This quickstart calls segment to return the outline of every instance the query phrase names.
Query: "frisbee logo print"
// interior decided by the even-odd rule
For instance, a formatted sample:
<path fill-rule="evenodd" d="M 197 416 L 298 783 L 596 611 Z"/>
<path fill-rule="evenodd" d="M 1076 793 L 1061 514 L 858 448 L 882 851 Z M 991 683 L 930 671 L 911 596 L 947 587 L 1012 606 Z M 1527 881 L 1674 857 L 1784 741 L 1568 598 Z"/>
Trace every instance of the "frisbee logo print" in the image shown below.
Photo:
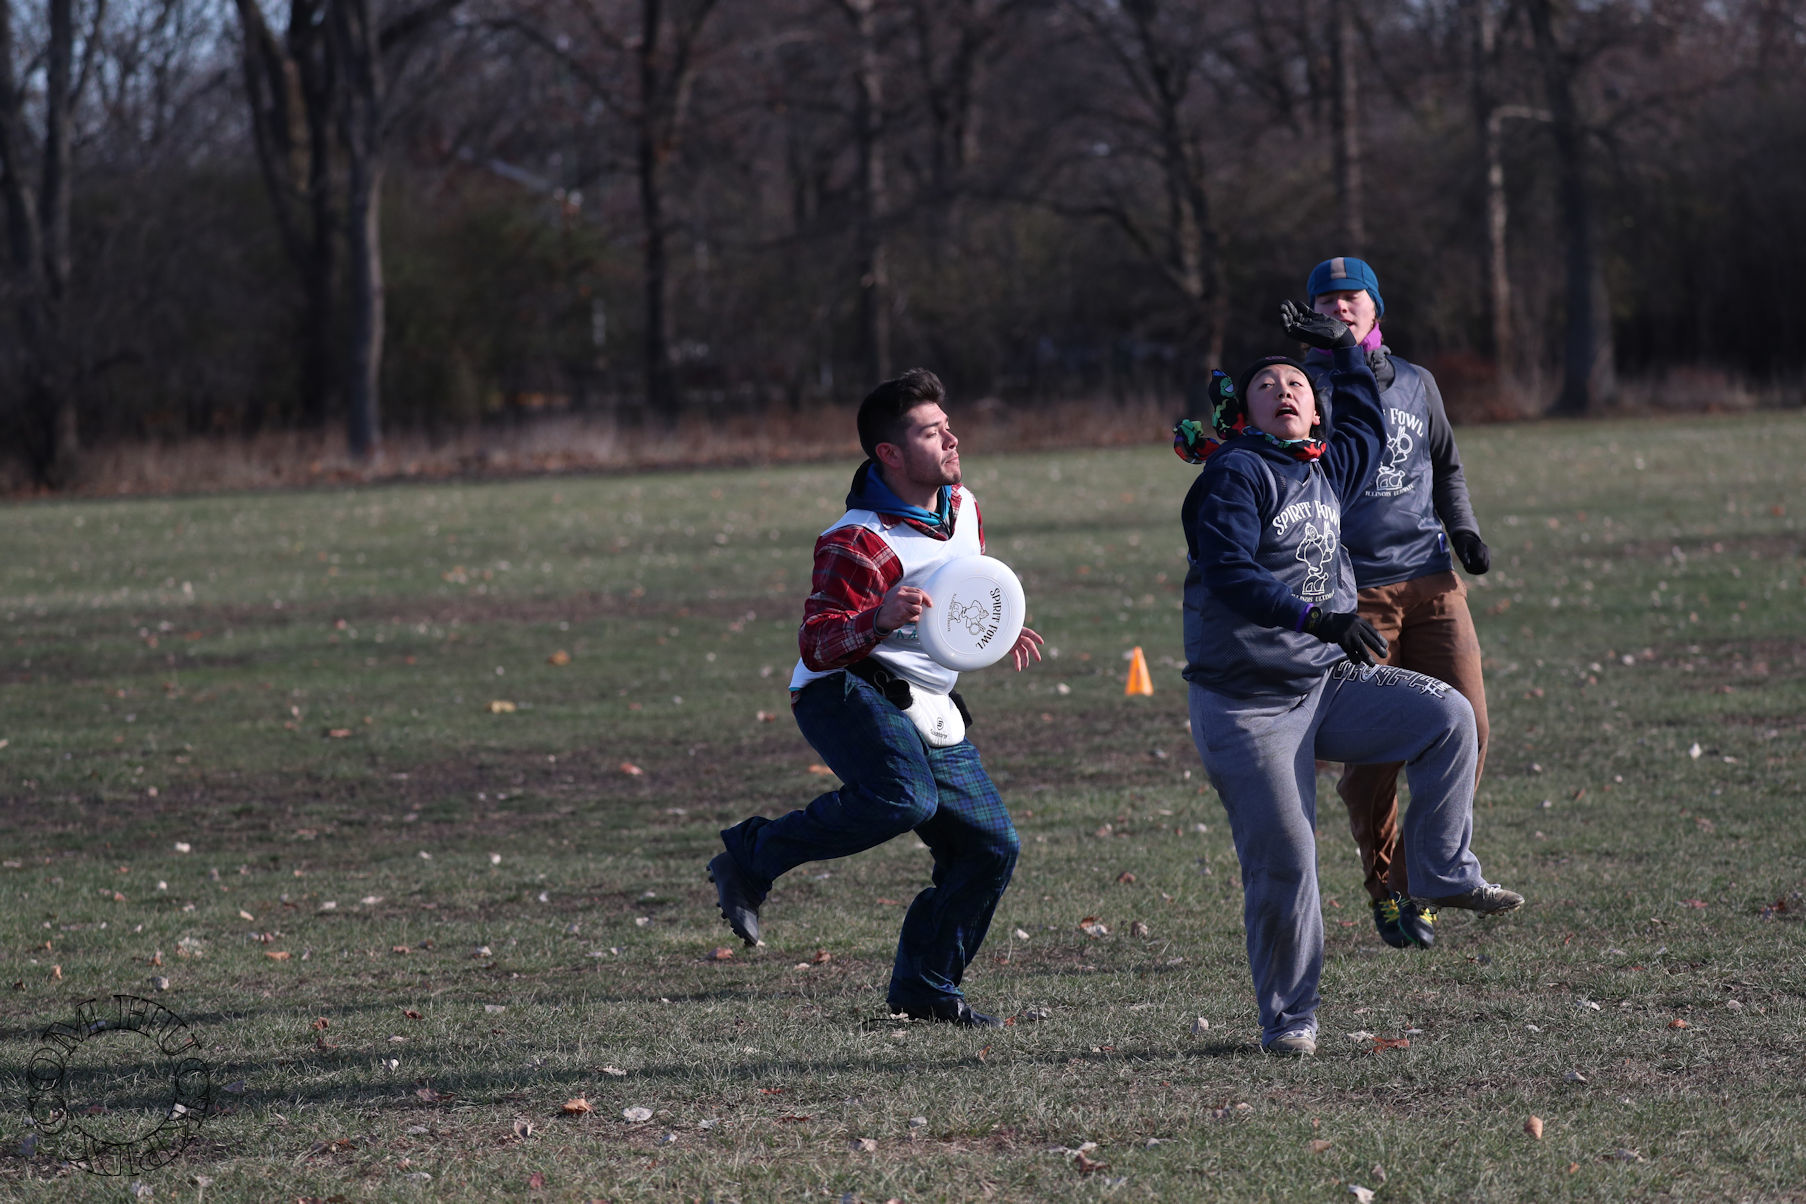
<path fill-rule="evenodd" d="M 977 638 L 976 647 L 981 649 L 987 647 L 1001 626 L 1003 605 L 1001 588 L 993 586 L 990 591 L 989 605 L 982 598 L 962 602 L 956 595 L 949 604 L 947 626 L 949 633 L 953 631 L 955 624 L 962 626 L 967 634 Z"/>

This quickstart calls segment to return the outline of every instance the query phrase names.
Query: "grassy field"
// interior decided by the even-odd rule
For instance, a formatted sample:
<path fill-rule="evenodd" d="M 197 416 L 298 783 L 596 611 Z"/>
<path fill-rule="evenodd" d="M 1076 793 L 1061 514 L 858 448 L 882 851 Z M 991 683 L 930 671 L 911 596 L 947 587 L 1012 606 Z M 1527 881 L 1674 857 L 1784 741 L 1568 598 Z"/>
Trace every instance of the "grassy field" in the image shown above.
<path fill-rule="evenodd" d="M 1474 841 L 1488 875 L 1528 894 L 1529 907 L 1505 921 L 1447 916 L 1436 950 L 1397 953 L 1375 938 L 1339 803 L 1325 773 L 1320 838 L 1329 945 L 1321 1055 L 1301 1064 L 1258 1054 L 1230 834 L 1191 750 L 1177 665 L 1183 553 L 1175 513 L 1191 472 L 1161 448 L 966 458 L 994 552 L 1017 567 L 1053 656 L 1020 677 L 995 668 L 966 677 L 978 741 L 1024 835 L 1020 869 L 967 985 L 974 1002 L 1015 1022 L 987 1035 L 889 1020 L 883 994 L 902 905 L 925 883 L 927 855 L 913 839 L 791 874 L 765 906 L 767 948 L 748 953 L 721 927 L 702 868 L 726 823 L 796 807 L 829 784 L 788 717 L 785 692 L 813 534 L 836 516 L 852 465 L 11 507 L 0 515 L 0 980 L 0 1196 L 23 1200 L 227 1200 L 1322 1199 L 1439 1200 L 1806 1199 L 1806 845 L 1796 811 L 1806 788 L 1806 416 L 1769 414 L 1707 421 L 1516 426 L 1465 430 L 1462 448 L 1496 567 L 1473 586 L 1495 732 Z M 173 1163 L 109 1179 L 68 1167 L 74 1137 L 33 1128 L 27 1072 L 46 1028 L 115 993 L 147 997 L 185 1022 L 209 1071 L 214 1110 Z M 142 1141 L 171 1093 L 157 1059 L 114 1032 L 67 1053 L 80 1125 L 104 1139 Z M 1123 697 L 1124 656 L 1139 644 L 1155 667 L 1153 697 Z"/>

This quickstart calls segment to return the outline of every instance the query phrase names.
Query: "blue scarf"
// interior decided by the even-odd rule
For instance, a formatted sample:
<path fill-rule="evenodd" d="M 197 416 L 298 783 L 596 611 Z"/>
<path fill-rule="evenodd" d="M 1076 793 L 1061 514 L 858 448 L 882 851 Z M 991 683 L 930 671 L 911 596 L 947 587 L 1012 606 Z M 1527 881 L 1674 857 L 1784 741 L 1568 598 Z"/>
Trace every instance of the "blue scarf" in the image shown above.
<path fill-rule="evenodd" d="M 904 502 L 888 487 L 874 462 L 868 460 L 856 471 L 845 503 L 848 509 L 864 509 L 908 519 L 930 528 L 945 531 L 950 526 L 952 485 L 941 486 L 937 495 L 937 509 L 932 511 Z"/>

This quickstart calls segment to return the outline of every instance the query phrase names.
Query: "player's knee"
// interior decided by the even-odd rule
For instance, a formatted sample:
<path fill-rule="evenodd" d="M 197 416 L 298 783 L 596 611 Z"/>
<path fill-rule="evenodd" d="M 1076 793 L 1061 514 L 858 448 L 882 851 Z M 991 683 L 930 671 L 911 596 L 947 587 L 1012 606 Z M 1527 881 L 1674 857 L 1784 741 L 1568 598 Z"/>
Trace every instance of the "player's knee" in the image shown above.
<path fill-rule="evenodd" d="M 883 815 L 895 834 L 912 830 L 935 815 L 939 805 L 938 792 L 931 780 L 899 778 L 879 783 L 871 788 Z"/>
<path fill-rule="evenodd" d="M 1011 824 L 1001 830 L 991 833 L 986 848 L 986 853 L 997 869 L 1006 875 L 1012 873 L 1019 856 L 1021 844 L 1019 835 Z"/>

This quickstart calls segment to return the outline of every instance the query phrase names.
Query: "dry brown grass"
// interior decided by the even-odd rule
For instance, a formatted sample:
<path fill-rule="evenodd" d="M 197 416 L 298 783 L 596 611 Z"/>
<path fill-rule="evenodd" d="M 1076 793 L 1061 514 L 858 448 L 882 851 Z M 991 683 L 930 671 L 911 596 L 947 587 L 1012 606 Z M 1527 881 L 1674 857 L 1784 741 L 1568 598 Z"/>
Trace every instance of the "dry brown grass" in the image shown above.
<path fill-rule="evenodd" d="M 686 414 L 674 426 L 628 424 L 606 415 L 554 414 L 437 437 L 408 431 L 388 437 L 378 458 L 363 463 L 350 456 L 342 431 L 272 431 L 249 437 L 210 436 L 174 441 L 113 443 L 92 449 L 85 456 L 80 479 L 67 493 L 85 496 L 188 494 L 448 478 L 508 478 L 543 474 L 641 471 L 768 463 L 810 462 L 858 455 L 850 406 L 757 414 Z M 1078 401 L 1014 406 L 989 398 L 953 408 L 957 429 L 989 448 L 1022 450 L 1110 446 L 1166 439 L 1179 403 Z M 26 497 L 35 491 L 16 468 L 0 463 L 0 493 Z"/>

